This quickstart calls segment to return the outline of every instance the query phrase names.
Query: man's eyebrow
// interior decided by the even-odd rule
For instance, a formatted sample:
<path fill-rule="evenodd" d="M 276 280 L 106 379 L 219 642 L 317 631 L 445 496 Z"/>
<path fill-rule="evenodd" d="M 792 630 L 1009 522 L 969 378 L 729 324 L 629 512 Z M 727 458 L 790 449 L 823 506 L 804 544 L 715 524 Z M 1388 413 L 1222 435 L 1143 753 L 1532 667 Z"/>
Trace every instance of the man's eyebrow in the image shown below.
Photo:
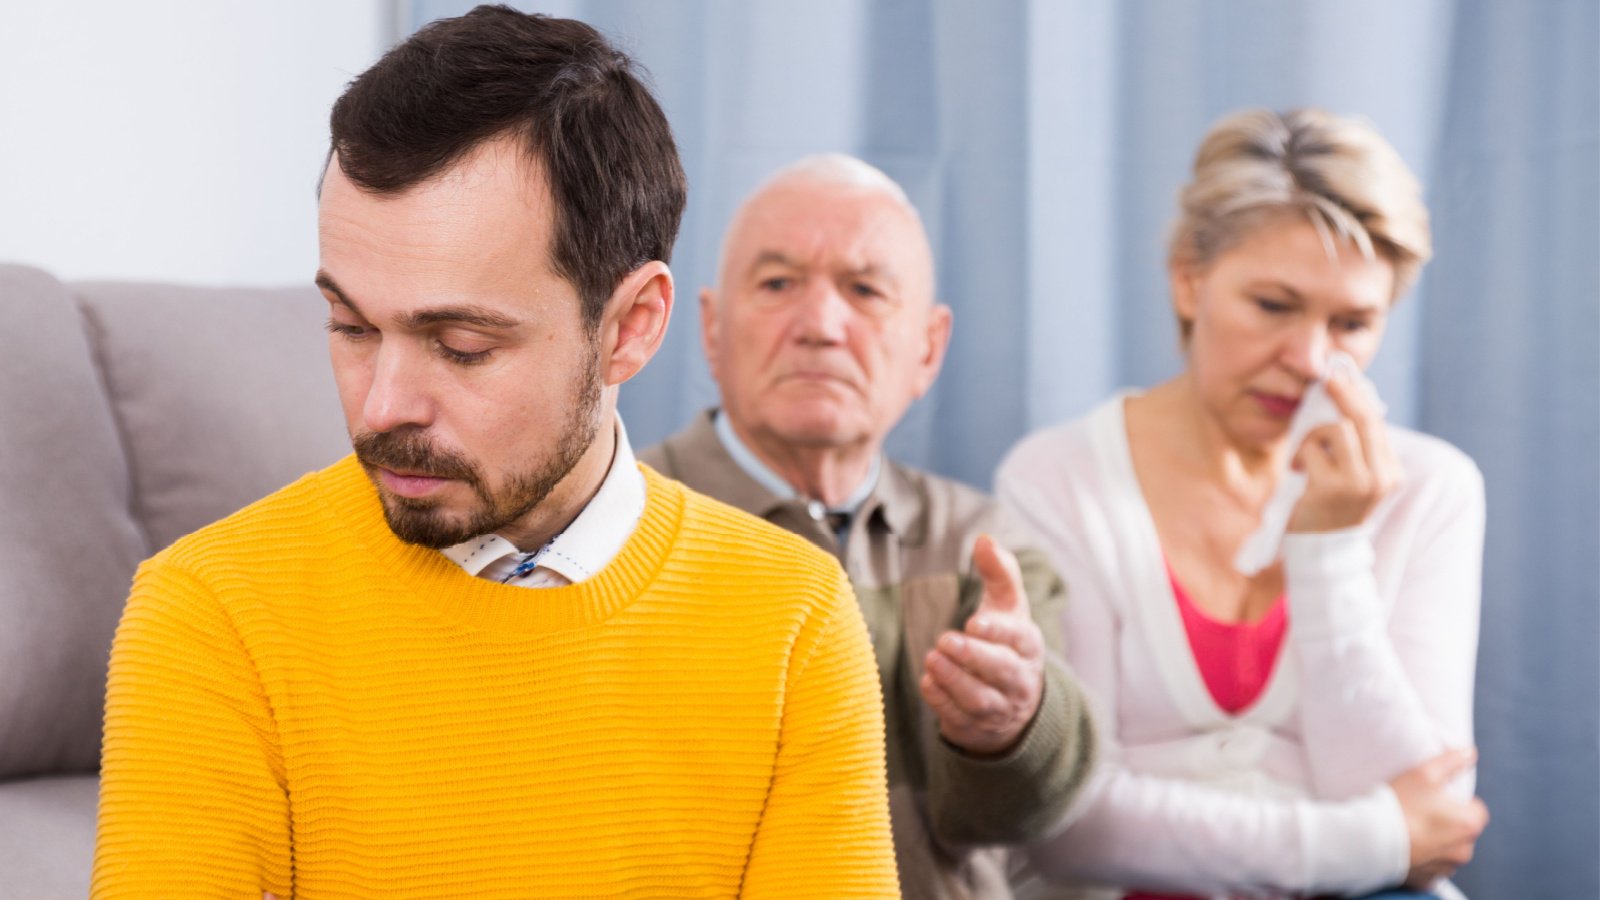
<path fill-rule="evenodd" d="M 459 323 L 487 329 L 506 330 L 518 327 L 521 323 L 501 313 L 480 306 L 465 305 L 461 306 L 448 306 L 419 310 L 405 314 L 399 321 L 400 326 L 409 330 L 417 330 L 441 323 Z M 335 301 L 345 306 L 362 318 L 367 318 L 338 285 L 326 272 L 319 271 L 315 279 L 315 284 L 333 296 Z"/>
<path fill-rule="evenodd" d="M 858 277 L 869 278 L 880 278 L 893 283 L 895 280 L 893 272 L 888 268 L 874 263 L 870 263 L 848 270 L 848 274 Z"/>
<path fill-rule="evenodd" d="M 748 269 L 753 272 L 763 266 L 771 264 L 779 265 L 791 268 L 802 268 L 801 264 L 780 252 L 773 250 L 765 250 L 758 254 Z"/>
<path fill-rule="evenodd" d="M 753 272 L 765 265 L 771 264 L 796 269 L 805 269 L 804 264 L 776 250 L 769 250 L 759 253 L 749 268 Z M 878 277 L 893 281 L 893 273 L 888 269 L 873 262 L 846 270 L 850 276 L 871 278 Z"/>
<path fill-rule="evenodd" d="M 520 326 L 520 322 L 501 313 L 481 307 L 468 305 L 464 306 L 450 306 L 414 311 L 401 317 L 400 324 L 407 329 L 418 329 L 441 323 L 459 323 L 487 329 L 508 330 Z"/>
<path fill-rule="evenodd" d="M 320 288 L 333 296 L 337 302 L 345 306 L 362 318 L 366 318 L 357 307 L 330 276 L 324 271 L 319 270 L 313 282 Z"/>

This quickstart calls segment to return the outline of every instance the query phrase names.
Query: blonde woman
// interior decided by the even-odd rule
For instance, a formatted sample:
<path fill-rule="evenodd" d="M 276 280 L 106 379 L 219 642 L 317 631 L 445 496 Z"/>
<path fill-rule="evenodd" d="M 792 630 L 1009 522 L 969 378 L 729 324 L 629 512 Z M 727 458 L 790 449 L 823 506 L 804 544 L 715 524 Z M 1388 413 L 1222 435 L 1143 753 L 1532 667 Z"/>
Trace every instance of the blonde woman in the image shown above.
<path fill-rule="evenodd" d="M 1445 878 L 1469 858 L 1488 813 L 1472 793 L 1472 706 L 1484 516 L 1482 478 L 1469 458 L 1442 441 L 1384 423 L 1382 404 L 1358 371 L 1339 373 L 1329 361 L 1341 354 L 1363 370 L 1378 351 L 1388 314 L 1432 252 L 1428 220 L 1416 181 L 1394 150 L 1367 125 L 1314 110 L 1239 113 L 1216 124 L 1200 147 L 1169 250 L 1170 286 L 1187 365 L 1181 375 L 1146 391 L 1117 395 L 1081 420 L 1033 434 L 1012 451 L 997 475 L 997 492 L 1044 540 L 1070 590 L 1062 625 L 1068 658 L 1099 711 L 1105 764 L 1063 832 L 1033 852 L 1034 863 L 1051 879 L 1111 886 L 1110 897 L 1320 895 L 1457 896 Z M 1275 561 L 1249 576 L 1234 568 L 1235 556 L 1290 470 L 1306 477 Z M 1334 420 L 1291 443 L 1290 425 L 1315 384 L 1332 402 Z"/>

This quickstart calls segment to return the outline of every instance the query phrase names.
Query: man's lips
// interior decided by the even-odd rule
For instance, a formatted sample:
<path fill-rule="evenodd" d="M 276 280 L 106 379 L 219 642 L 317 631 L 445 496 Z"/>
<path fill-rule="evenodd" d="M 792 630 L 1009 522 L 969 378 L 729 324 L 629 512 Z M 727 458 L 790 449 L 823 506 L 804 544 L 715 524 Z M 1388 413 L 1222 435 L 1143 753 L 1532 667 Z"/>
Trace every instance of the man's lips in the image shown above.
<path fill-rule="evenodd" d="M 830 384 L 854 388 L 856 383 L 853 379 L 844 375 L 822 370 L 799 370 L 789 372 L 780 377 L 779 381 L 790 381 L 808 384 Z"/>
<path fill-rule="evenodd" d="M 1252 392 L 1252 396 L 1267 414 L 1276 418 L 1286 419 L 1292 417 L 1300 404 L 1300 398 L 1296 396 L 1281 395 L 1263 392 Z"/>
<path fill-rule="evenodd" d="M 397 471 L 378 466 L 377 470 L 383 486 L 393 493 L 408 498 L 418 498 L 426 496 L 438 490 L 451 479 L 417 473 Z"/>

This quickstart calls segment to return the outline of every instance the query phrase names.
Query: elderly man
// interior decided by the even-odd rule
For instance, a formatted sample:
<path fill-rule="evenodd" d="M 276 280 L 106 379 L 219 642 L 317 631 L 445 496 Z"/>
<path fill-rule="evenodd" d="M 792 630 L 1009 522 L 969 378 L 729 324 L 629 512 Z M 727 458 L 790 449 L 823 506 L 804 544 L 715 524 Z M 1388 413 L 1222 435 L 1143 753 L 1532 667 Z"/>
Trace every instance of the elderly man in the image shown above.
<path fill-rule="evenodd" d="M 553 897 L 896 897 L 884 774 L 881 707 L 865 626 L 837 562 L 807 543 L 636 466 L 615 407 L 618 388 L 657 351 L 673 300 L 668 258 L 684 202 L 684 179 L 666 119 L 627 61 L 589 26 L 495 7 L 427 26 L 354 81 L 332 111 L 332 149 L 320 195 L 320 285 L 328 303 L 331 358 L 355 454 L 174 545 L 142 566 L 115 642 L 108 695 L 94 896 Z"/>
<path fill-rule="evenodd" d="M 1064 592 L 1039 552 L 1025 548 L 992 501 L 970 488 L 884 459 L 882 441 L 913 400 L 927 391 L 938 373 L 952 325 L 949 308 L 935 304 L 932 255 L 918 215 L 893 180 L 857 159 L 827 155 L 801 161 L 770 178 L 738 211 L 726 237 L 718 288 L 701 294 L 702 337 L 723 404 L 640 457 L 685 484 L 803 535 L 841 558 L 872 633 L 886 703 L 891 811 L 901 880 L 907 897 L 1008 897 L 1005 850 L 991 845 L 1039 838 L 1062 819 L 1090 764 L 1094 744 L 1081 694 L 1050 655 L 1032 615 L 1049 616 Z"/>

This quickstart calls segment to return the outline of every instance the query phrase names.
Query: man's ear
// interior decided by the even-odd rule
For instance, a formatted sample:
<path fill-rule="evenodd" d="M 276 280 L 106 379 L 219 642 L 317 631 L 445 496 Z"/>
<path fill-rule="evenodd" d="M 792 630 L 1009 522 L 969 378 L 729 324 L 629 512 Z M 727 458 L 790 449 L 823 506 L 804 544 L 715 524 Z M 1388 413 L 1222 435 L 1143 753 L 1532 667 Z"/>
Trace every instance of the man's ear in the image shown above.
<path fill-rule="evenodd" d="M 926 325 L 926 344 L 918 366 L 918 376 L 916 382 L 916 397 L 920 398 L 929 390 L 939 374 L 949 344 L 953 323 L 953 311 L 947 305 L 936 303 L 930 308 Z"/>
<path fill-rule="evenodd" d="M 627 274 L 617 286 L 608 302 L 602 322 L 602 378 L 606 386 L 619 385 L 637 374 L 658 350 L 664 339 L 674 300 L 674 287 L 671 272 L 662 261 L 650 261 Z"/>

